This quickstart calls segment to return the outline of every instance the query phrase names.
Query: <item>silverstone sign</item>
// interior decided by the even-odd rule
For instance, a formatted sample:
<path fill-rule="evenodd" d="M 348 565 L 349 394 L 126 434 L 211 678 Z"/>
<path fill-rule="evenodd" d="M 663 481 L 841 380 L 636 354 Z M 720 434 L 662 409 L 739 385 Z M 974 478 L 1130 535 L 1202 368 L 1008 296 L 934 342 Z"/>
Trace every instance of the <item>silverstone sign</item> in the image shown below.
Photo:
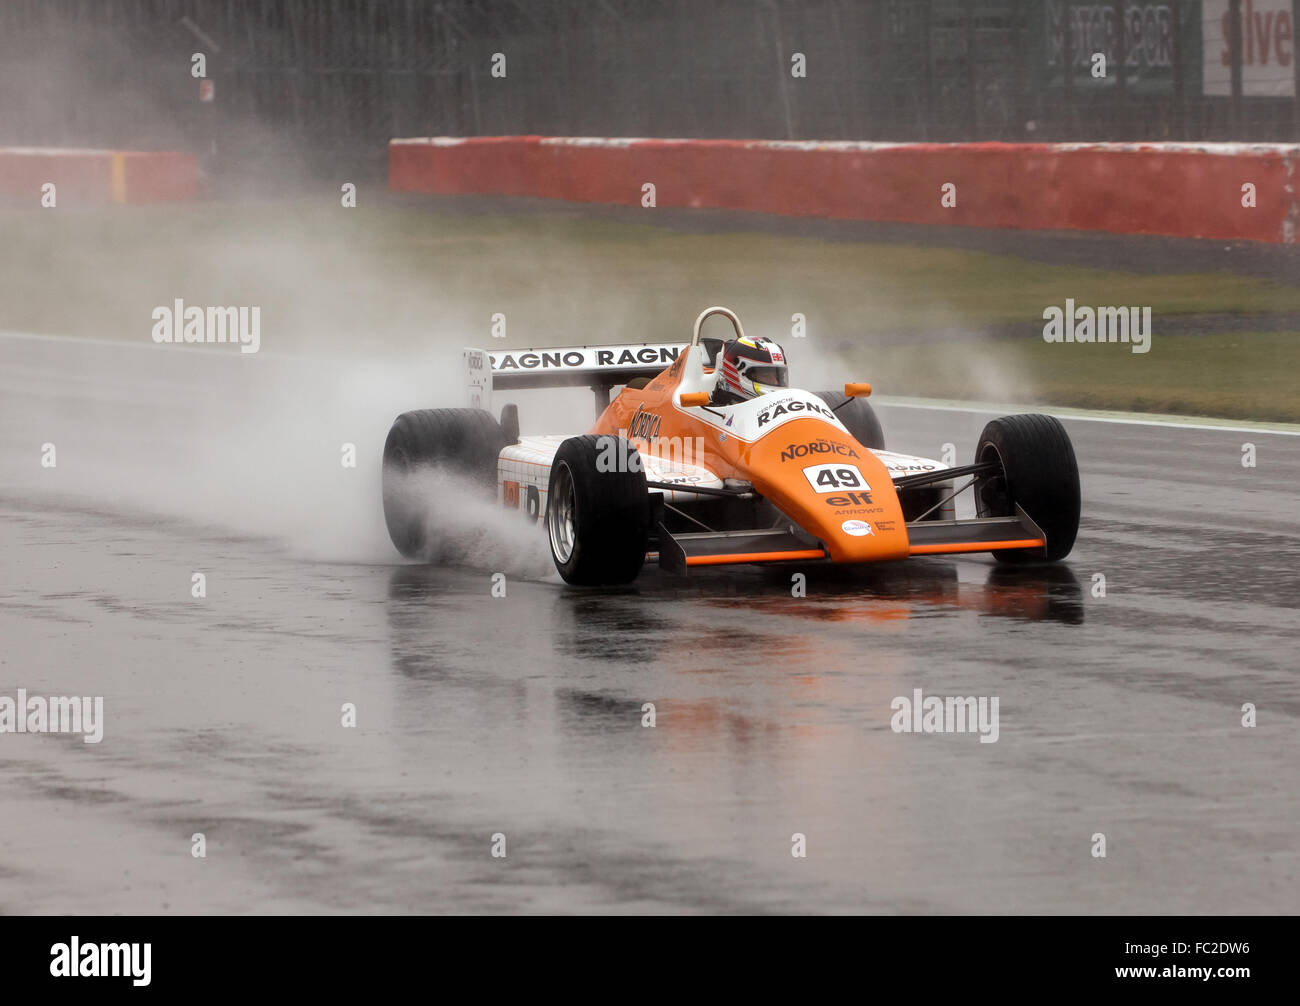
<path fill-rule="evenodd" d="M 1294 39 L 1295 27 L 1292 14 L 1292 0 L 1241 0 L 1242 94 L 1248 97 L 1295 97 Z M 1231 62 L 1229 0 L 1204 0 L 1202 21 L 1204 94 L 1208 96 L 1231 96 Z"/>

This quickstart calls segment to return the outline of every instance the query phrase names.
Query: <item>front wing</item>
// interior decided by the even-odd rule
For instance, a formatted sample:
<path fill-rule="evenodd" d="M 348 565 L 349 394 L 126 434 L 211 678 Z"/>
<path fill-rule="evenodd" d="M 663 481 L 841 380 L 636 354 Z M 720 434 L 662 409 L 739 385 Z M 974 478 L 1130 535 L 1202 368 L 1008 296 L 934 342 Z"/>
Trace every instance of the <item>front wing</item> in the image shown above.
<path fill-rule="evenodd" d="M 674 534 L 658 522 L 658 564 L 668 572 L 684 573 L 691 567 L 704 566 L 802 561 L 830 561 L 828 552 L 822 544 L 792 527 L 761 530 Z M 917 521 L 906 524 L 911 556 L 1042 548 L 1046 543 L 1045 534 L 1022 509 L 1017 507 L 1015 516 L 957 520 Z"/>

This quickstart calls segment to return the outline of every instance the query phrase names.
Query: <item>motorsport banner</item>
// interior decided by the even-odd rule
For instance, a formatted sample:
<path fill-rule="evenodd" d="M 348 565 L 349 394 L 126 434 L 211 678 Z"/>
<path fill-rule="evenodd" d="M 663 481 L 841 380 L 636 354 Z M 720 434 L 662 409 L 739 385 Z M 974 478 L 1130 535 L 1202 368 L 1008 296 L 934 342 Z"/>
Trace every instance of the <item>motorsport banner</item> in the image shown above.
<path fill-rule="evenodd" d="M 1241 0 L 1242 35 L 1242 95 L 1248 97 L 1295 97 L 1294 37 L 1295 31 L 1292 0 Z M 1208 96 L 1231 96 L 1231 77 L 1229 0 L 1203 0 L 1203 93 Z"/>
<path fill-rule="evenodd" d="M 1042 7 L 1041 58 L 1038 67 L 1043 87 L 1060 88 L 1064 86 L 1067 25 L 1071 32 L 1070 64 L 1072 86 L 1079 90 L 1109 90 L 1118 86 L 1120 51 L 1120 24 L 1115 3 L 1050 0 Z M 1181 54 L 1185 70 L 1194 67 L 1199 47 L 1199 33 L 1191 16 L 1195 11 L 1194 4 L 1184 4 L 1183 25 L 1175 26 L 1175 6 L 1168 2 L 1129 2 L 1124 8 L 1124 66 L 1128 91 L 1135 94 L 1172 95 L 1174 61 Z M 1104 76 L 1097 75 L 1097 53 L 1104 56 Z"/>

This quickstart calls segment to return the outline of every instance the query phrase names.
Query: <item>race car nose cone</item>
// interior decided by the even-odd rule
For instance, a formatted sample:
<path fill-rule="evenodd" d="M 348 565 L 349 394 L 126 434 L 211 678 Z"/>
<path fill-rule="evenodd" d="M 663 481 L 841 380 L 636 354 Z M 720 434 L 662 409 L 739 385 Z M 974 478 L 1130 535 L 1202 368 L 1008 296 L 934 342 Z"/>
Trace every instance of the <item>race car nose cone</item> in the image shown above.
<path fill-rule="evenodd" d="M 780 430 L 755 444 L 749 456 L 756 488 L 807 532 L 825 543 L 834 561 L 851 563 L 907 558 L 909 550 L 905 521 L 888 469 L 872 452 L 841 431 L 815 418 L 787 422 Z"/>

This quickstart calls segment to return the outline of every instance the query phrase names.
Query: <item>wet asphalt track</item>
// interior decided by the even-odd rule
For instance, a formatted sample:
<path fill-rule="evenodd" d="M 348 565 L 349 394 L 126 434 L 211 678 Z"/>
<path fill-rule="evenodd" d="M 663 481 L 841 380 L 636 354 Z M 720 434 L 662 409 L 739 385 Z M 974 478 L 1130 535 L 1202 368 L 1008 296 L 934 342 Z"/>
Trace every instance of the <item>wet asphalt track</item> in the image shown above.
<path fill-rule="evenodd" d="M 377 552 L 358 562 L 313 558 L 286 537 L 255 532 L 284 524 L 284 501 L 231 458 L 203 456 L 212 510 L 172 506 L 163 480 L 119 484 L 123 467 L 184 475 L 229 403 L 174 354 L 137 356 L 0 339 L 0 693 L 104 695 L 106 735 L 98 746 L 65 737 L 0 734 L 0 912 L 126 912 L 808 911 L 813 912 L 1295 912 L 1300 903 L 1300 632 L 1297 527 L 1300 437 L 1067 421 L 1084 473 L 1084 524 L 1068 565 L 1009 571 L 982 557 L 920 560 L 845 577 L 811 576 L 807 599 L 791 598 L 787 576 L 745 568 L 676 580 L 650 572 L 630 591 L 572 591 L 537 567 L 509 575 L 506 598 L 490 597 L 489 569 L 400 565 Z M 1000 738 L 893 733 L 890 702 L 917 687 L 929 694 L 1000 697 Z M 986 415 L 881 406 L 891 448 L 932 455 L 948 440 L 967 458 Z M 59 441 L 59 484 L 35 465 L 43 440 Z M 132 457 L 102 479 L 91 469 L 127 437 Z M 220 514 L 232 486 L 243 504 L 231 529 Z M 189 597 L 190 570 L 207 571 L 208 598 Z M 1240 466 L 1242 442 L 1258 445 L 1258 468 Z M 358 728 L 339 726 L 343 702 L 356 703 Z M 807 835 L 807 858 L 791 858 L 792 833 Z M 324 488 L 318 506 L 354 519 Z M 1258 727 L 1240 726 L 1244 702 L 1258 707 Z M 657 705 L 657 727 L 640 726 L 644 702 Z M 191 857 L 193 833 L 207 836 L 207 858 Z M 493 833 L 506 835 L 506 859 L 490 856 Z M 1107 858 L 1090 855 L 1095 832 L 1106 834 Z M 1106 575 L 1106 597 L 1092 596 L 1095 573 Z"/>

